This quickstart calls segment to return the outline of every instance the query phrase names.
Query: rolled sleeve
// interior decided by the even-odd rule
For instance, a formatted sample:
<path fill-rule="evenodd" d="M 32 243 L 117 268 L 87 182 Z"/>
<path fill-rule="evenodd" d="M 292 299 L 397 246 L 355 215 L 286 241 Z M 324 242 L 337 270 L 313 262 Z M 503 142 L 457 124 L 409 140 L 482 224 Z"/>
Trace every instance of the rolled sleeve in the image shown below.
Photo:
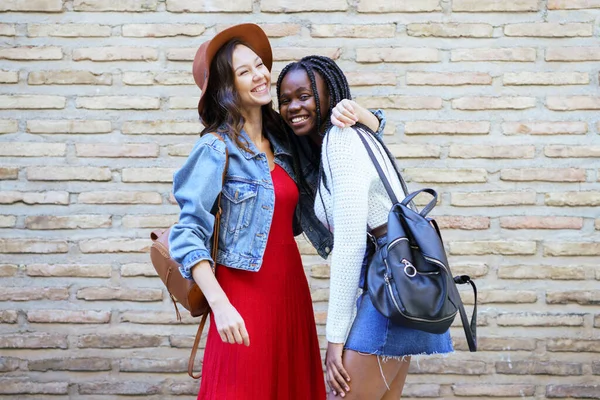
<path fill-rule="evenodd" d="M 376 132 L 375 133 L 376 137 L 383 139 L 383 134 L 386 124 L 386 118 L 385 113 L 384 111 L 380 109 L 374 110 L 370 109 L 369 111 L 379 120 L 379 126 Z"/>
<path fill-rule="evenodd" d="M 214 265 L 214 261 L 211 256 L 211 241 L 215 219 L 212 210 L 216 200 L 222 189 L 222 174 L 224 170 L 226 161 L 225 143 L 212 135 L 208 134 L 203 136 L 197 143 L 182 168 L 175 172 L 174 179 L 173 194 L 181 209 L 178 223 L 172 227 L 169 238 L 169 245 L 171 257 L 180 264 L 180 272 L 186 279 L 192 279 L 191 268 L 199 262 L 205 260 Z"/>

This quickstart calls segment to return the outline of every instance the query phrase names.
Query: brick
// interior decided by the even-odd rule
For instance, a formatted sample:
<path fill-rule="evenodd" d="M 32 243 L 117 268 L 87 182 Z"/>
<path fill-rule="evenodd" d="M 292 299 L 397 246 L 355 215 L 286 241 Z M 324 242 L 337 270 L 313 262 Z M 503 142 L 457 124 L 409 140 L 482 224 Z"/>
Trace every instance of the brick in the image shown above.
<path fill-rule="evenodd" d="M 407 121 L 405 124 L 405 135 L 413 135 L 417 134 L 422 135 L 435 135 L 439 134 L 446 135 L 485 135 L 489 133 L 490 129 L 490 123 L 483 121 Z"/>
<path fill-rule="evenodd" d="M 64 288 L 29 287 L 4 287 L 2 293 L 0 293 L 0 301 L 29 301 L 48 300 L 52 301 L 67 300 L 69 296 L 68 289 Z"/>
<path fill-rule="evenodd" d="M 399 158 L 440 158 L 441 152 L 440 146 L 419 144 L 418 145 L 408 144 L 400 144 L 398 145 L 388 145 L 388 147 L 394 157 Z"/>
<path fill-rule="evenodd" d="M 452 385 L 452 389 L 455 396 L 460 396 L 480 398 L 487 397 L 516 397 L 533 396 L 535 393 L 536 385 L 514 384 L 491 384 L 487 383 L 485 384 L 456 384 Z"/>
<path fill-rule="evenodd" d="M 182 157 L 188 157 L 191 152 L 194 146 L 193 144 L 186 143 L 182 143 L 180 144 L 167 146 L 167 151 L 169 156 Z"/>
<path fill-rule="evenodd" d="M 600 97 L 590 96 L 577 96 L 559 97 L 549 96 L 546 100 L 546 107 L 551 110 L 559 111 L 578 110 L 600 110 Z"/>
<path fill-rule="evenodd" d="M 449 251 L 451 255 L 532 255 L 536 253 L 537 246 L 535 241 L 461 241 L 459 242 L 450 242 L 449 247 Z"/>
<path fill-rule="evenodd" d="M 98 239 L 84 240 L 79 243 L 79 248 L 82 253 L 147 253 L 151 244 L 149 239 L 121 238 L 112 238 L 110 239 Z"/>
<path fill-rule="evenodd" d="M 600 291 L 580 291 L 546 291 L 546 304 L 571 304 L 573 303 L 581 305 L 596 305 L 600 304 Z"/>
<path fill-rule="evenodd" d="M 162 198 L 160 193 L 154 192 L 128 191 L 95 191 L 93 192 L 88 192 L 80 193 L 77 200 L 78 203 L 87 204 L 162 204 Z"/>
<path fill-rule="evenodd" d="M 86 287 L 78 290 L 76 295 L 77 299 L 89 301 L 115 300 L 124 301 L 136 301 L 140 302 L 161 301 L 163 296 L 162 289 L 152 289 L 148 288 L 140 289 L 113 287 Z"/>
<path fill-rule="evenodd" d="M 335 24 L 331 24 L 323 25 L 315 24 L 311 26 L 311 36 L 320 38 L 323 37 L 330 37 L 339 38 L 343 37 L 352 38 L 392 38 L 395 36 L 396 26 L 393 24 L 375 24 L 355 25 L 345 24 L 341 25 Z"/>
<path fill-rule="evenodd" d="M 135 97 L 129 96 L 95 96 L 93 97 L 78 97 L 76 100 L 76 107 L 79 108 L 94 110 L 103 110 L 107 109 L 114 110 L 158 110 L 160 107 L 160 97 L 140 96 Z"/>
<path fill-rule="evenodd" d="M 503 84 L 506 86 L 533 85 L 586 85 L 590 83 L 590 79 L 588 73 L 572 72 L 519 72 L 517 73 L 505 73 L 503 77 Z"/>
<path fill-rule="evenodd" d="M 0 109 L 64 109 L 66 104 L 66 98 L 61 96 L 30 95 L 0 95 Z"/>
<path fill-rule="evenodd" d="M 593 25 L 588 23 L 543 23 L 538 22 L 532 23 L 509 24 L 504 26 L 504 32 L 505 36 L 528 37 L 588 37 L 593 35 Z"/>
<path fill-rule="evenodd" d="M 509 1 L 499 0 L 454 0 L 452 4 L 452 11 L 457 12 L 531 12 L 539 10 L 538 0 L 513 0 Z"/>
<path fill-rule="evenodd" d="M 28 216 L 25 220 L 25 225 L 27 229 L 34 230 L 46 230 L 69 229 L 88 229 L 107 228 L 112 226 L 112 217 L 109 215 L 80 215 L 58 216 L 52 216 L 39 215 L 35 216 Z"/>
<path fill-rule="evenodd" d="M 574 146 L 554 145 L 544 146 L 544 154 L 546 157 L 557 158 L 593 158 L 600 157 L 600 146 Z"/>
<path fill-rule="evenodd" d="M 197 396 L 199 390 L 199 386 L 197 382 L 170 382 L 165 385 L 170 393 L 174 395 L 184 395 Z"/>
<path fill-rule="evenodd" d="M 395 48 L 390 47 L 388 48 L 356 48 L 356 61 L 360 63 L 377 63 L 386 62 L 391 63 L 395 62 L 408 63 L 417 63 L 421 62 L 432 63 L 440 62 L 440 57 L 439 50 L 434 48 L 407 48 L 409 47 Z"/>
<path fill-rule="evenodd" d="M 50 167 L 27 167 L 27 179 L 31 181 L 110 181 L 112 177 L 110 169 L 106 167 L 65 167 L 54 166 Z"/>
<path fill-rule="evenodd" d="M 63 253 L 68 253 L 68 245 L 66 241 L 36 239 L 12 238 L 10 239 L 0 239 L 0 254 L 4 253 L 25 254 L 40 254 Z"/>
<path fill-rule="evenodd" d="M 18 128 L 18 122 L 15 120 L 0 120 L 0 134 L 11 133 L 17 132 Z"/>
<path fill-rule="evenodd" d="M 538 216 L 516 216 L 512 217 L 500 217 L 500 227 L 506 229 L 573 229 L 580 230 L 583 226 L 583 218 L 579 217 L 566 217 L 552 216 L 548 217 Z"/>
<path fill-rule="evenodd" d="M 502 130 L 505 135 L 519 135 L 523 134 L 538 135 L 584 135 L 588 130 L 587 122 L 555 122 L 551 121 L 547 122 L 535 122 L 523 121 L 521 122 L 507 122 L 502 124 Z"/>
<path fill-rule="evenodd" d="M 0 167 L 0 180 L 14 180 L 18 179 L 18 168 L 16 167 Z"/>
<path fill-rule="evenodd" d="M 160 359 L 138 358 L 131 358 L 129 359 L 123 359 L 119 361 L 119 371 L 124 372 L 136 372 L 159 373 L 178 373 L 187 372 L 188 358 L 168 358 Z"/>
<path fill-rule="evenodd" d="M 487 182 L 487 171 L 484 169 L 437 169 L 415 168 L 405 168 L 404 171 L 405 175 L 415 182 L 449 183 L 468 183 Z"/>
<path fill-rule="evenodd" d="M 10 142 L 0 148 L 0 156 L 11 157 L 53 157 L 64 156 L 66 152 L 66 145 L 62 143 L 29 142 Z"/>
<path fill-rule="evenodd" d="M 167 50 L 167 60 L 174 61 L 193 61 L 195 55 L 197 51 L 197 48 L 173 48 Z"/>
<path fill-rule="evenodd" d="M 432 398 L 436 398 L 440 396 L 440 385 L 434 384 L 412 384 L 408 383 L 410 384 L 405 385 L 402 392 L 402 395 L 409 398 L 421 398 L 425 397 Z"/>
<path fill-rule="evenodd" d="M 561 267 L 557 266 L 545 265 L 540 266 L 534 265 L 515 265 L 511 266 L 498 266 L 498 277 L 502 279 L 517 279 L 521 280 L 526 279 L 533 279 L 570 280 L 585 280 L 585 270 L 583 267 L 571 266 Z"/>
<path fill-rule="evenodd" d="M 178 36 L 193 37 L 201 36 L 206 30 L 205 26 L 201 24 L 124 24 L 122 27 L 122 36 L 127 37 L 147 37 L 151 38 L 158 37 L 174 37 Z"/>
<path fill-rule="evenodd" d="M 27 364 L 29 371 L 39 371 L 43 372 L 50 371 L 88 371 L 92 372 L 97 371 L 110 371 L 112 368 L 110 359 L 96 358 L 73 358 L 75 357 L 67 358 L 59 358 L 35 360 L 29 360 Z"/>
<path fill-rule="evenodd" d="M 31 133 L 58 134 L 67 134 L 110 133 L 112 130 L 112 125 L 110 121 L 96 120 L 31 120 L 27 122 L 27 131 Z"/>
<path fill-rule="evenodd" d="M 477 337 L 477 343 L 478 351 L 531 351 L 536 349 L 538 340 L 529 338 L 505 338 L 483 337 Z M 453 339 L 455 350 L 467 351 L 468 349 L 466 340 L 461 338 Z"/>
<path fill-rule="evenodd" d="M 9 264 L 0 264 L 0 277 L 12 277 L 16 275 L 18 271 L 18 267 L 17 265 Z"/>
<path fill-rule="evenodd" d="M 63 0 L 3 0 L 0 4 L 0 11 L 33 12 L 63 12 Z"/>
<path fill-rule="evenodd" d="M 357 9 L 359 13 L 382 13 L 405 12 L 420 12 L 441 11 L 440 3 L 439 0 L 397 0 L 393 1 L 385 0 L 358 0 Z"/>
<path fill-rule="evenodd" d="M 449 229 L 472 230 L 484 230 L 490 228 L 490 218 L 486 217 L 476 217 L 454 216 L 440 216 L 435 218 L 436 221 L 441 229 Z"/>
<path fill-rule="evenodd" d="M 307 0 L 300 2 L 293 0 L 261 0 L 261 11 L 269 13 L 283 13 L 306 12 L 342 11 L 347 11 L 349 7 L 347 0 L 332 0 L 325 2 L 317 0 Z M 251 2 L 250 4 L 250 8 L 243 11 L 251 11 Z"/>
<path fill-rule="evenodd" d="M 19 79 L 19 73 L 18 71 L 14 71 L 0 70 L 0 83 L 11 84 L 13 84 L 18 83 Z M 6 123 L 11 121 L 2 121 L 2 123 Z M 0 129 L 0 133 L 7 133 L 5 132 L 1 132 L 3 130 L 1 129 Z"/>
<path fill-rule="evenodd" d="M 165 72 L 157 74 L 154 78 L 154 82 L 161 85 L 195 85 L 191 72 L 183 71 L 172 71 L 170 72 Z"/>
<path fill-rule="evenodd" d="M 111 144 L 89 143 L 80 143 L 75 145 L 76 153 L 78 157 L 120 158 L 155 158 L 159 156 L 159 146 L 155 143 L 139 143 L 133 144 L 129 143 Z"/>
<path fill-rule="evenodd" d="M 311 266 L 311 275 L 313 278 L 324 279 L 328 279 L 330 276 L 330 266 L 327 264 L 320 264 L 316 265 Z"/>
<path fill-rule="evenodd" d="M 85 11 L 96 12 L 115 11 L 138 12 L 147 12 L 156 11 L 158 3 L 158 0 L 74 0 L 73 7 L 73 11 Z"/>
<path fill-rule="evenodd" d="M 96 278 L 111 278 L 112 268 L 110 264 L 31 264 L 26 266 L 26 273 L 28 276 L 39 277 L 73 277 Z"/>
<path fill-rule="evenodd" d="M 452 263 L 452 271 L 454 275 L 467 275 L 473 278 L 483 277 L 487 275 L 489 271 L 488 265 L 481 263 Z"/>
<path fill-rule="evenodd" d="M 527 205 L 535 205 L 536 201 L 537 193 L 529 191 L 521 191 L 519 192 L 455 192 L 451 193 L 451 205 L 459 207 L 468 207 L 472 206 L 476 207 L 485 206 L 504 206 Z"/>
<path fill-rule="evenodd" d="M 0 23 L 0 36 L 5 36 L 12 37 L 16 36 L 16 32 L 15 25 L 13 24 L 8 24 Z"/>
<path fill-rule="evenodd" d="M 538 297 L 536 291 L 514 290 L 494 290 L 480 291 L 478 294 L 478 303 L 483 304 L 491 304 L 498 303 L 513 304 L 536 303 Z M 465 296 L 465 303 L 467 297 L 471 297 L 471 302 L 468 303 L 472 305 L 472 295 L 468 296 Z"/>
<path fill-rule="evenodd" d="M 64 71 L 36 71 L 29 73 L 28 80 L 28 85 L 108 85 L 112 85 L 112 75 L 108 73 L 94 73 L 87 71 L 79 71 L 68 70 Z"/>
<path fill-rule="evenodd" d="M 278 47 L 272 50 L 275 52 L 273 53 L 274 61 L 297 61 L 306 56 L 317 54 L 328 57 L 334 60 L 339 59 L 342 53 L 342 49 L 338 47 L 324 47 L 320 48 L 314 47 Z"/>
<path fill-rule="evenodd" d="M 104 382 L 84 382 L 78 383 L 79 390 L 79 394 L 88 395 L 98 394 L 107 395 L 154 395 L 162 392 L 160 384 L 154 384 L 152 383 L 128 380 L 123 382 L 108 381 Z"/>
<path fill-rule="evenodd" d="M 44 204 L 69 205 L 69 192 L 56 192 L 52 191 L 46 192 L 25 192 L 9 191 L 7 192 L 0 192 L 0 204 L 12 204 L 20 202 L 27 204 Z"/>
<path fill-rule="evenodd" d="M 476 158 L 503 159 L 532 159 L 535 155 L 535 146 L 518 145 L 512 146 L 498 146 L 476 145 L 458 145 L 452 144 L 449 149 L 449 153 L 448 157 L 453 158 L 471 159 Z"/>
<path fill-rule="evenodd" d="M 585 182 L 586 178 L 586 172 L 584 169 L 570 168 L 525 168 L 521 169 L 505 169 L 501 170 L 500 179 L 504 181 L 534 181 L 557 182 Z"/>
<path fill-rule="evenodd" d="M 123 168 L 122 173 L 122 182 L 172 182 L 173 174 L 176 169 L 172 168 Z"/>
<path fill-rule="evenodd" d="M 409 36 L 422 37 L 436 37 L 459 38 L 463 37 L 480 38 L 489 38 L 493 37 L 493 26 L 489 24 L 465 23 L 413 23 L 407 25 L 407 33 Z"/>
<path fill-rule="evenodd" d="M 225 2 L 200 0 L 167 0 L 166 3 L 167 11 L 172 12 L 197 12 L 201 13 L 208 12 L 252 12 L 252 0 L 233 0 Z"/>
<path fill-rule="evenodd" d="M 10 228 L 15 227 L 16 223 L 16 216 L 12 215 L 0 215 L 0 228 Z"/>
<path fill-rule="evenodd" d="M 600 0 L 548 0 L 548 10 L 553 10 L 572 9 L 570 10 L 579 9 L 587 9 L 600 8 Z"/>
<path fill-rule="evenodd" d="M 7 357 L 0 357 L 0 372 L 10 372 L 18 370 L 20 368 L 21 360 L 17 358 Z"/>
<path fill-rule="evenodd" d="M 516 313 L 512 314 L 508 313 L 497 315 L 496 320 L 498 326 L 515 326 L 538 327 L 566 327 L 583 326 L 583 314 L 562 314 L 540 313 Z"/>
<path fill-rule="evenodd" d="M 482 375 L 487 374 L 486 362 L 482 361 L 457 360 L 439 359 L 428 359 L 419 360 L 419 363 L 412 363 L 409 369 L 409 374 L 444 374 L 467 375 Z"/>
<path fill-rule="evenodd" d="M 591 353 L 600 353 L 600 340 L 594 340 L 572 339 L 562 338 L 560 339 L 548 339 L 546 345 L 547 350 L 553 352 L 568 352 Z"/>
<path fill-rule="evenodd" d="M 452 62 L 467 61 L 483 61 L 487 62 L 491 61 L 514 62 L 534 62 L 536 59 L 536 48 L 467 48 L 465 49 L 455 49 L 451 50 L 451 55 L 450 59 Z"/>
<path fill-rule="evenodd" d="M 111 311 L 99 311 L 83 310 L 79 311 L 75 310 L 51 310 L 45 309 L 43 310 L 33 310 L 27 311 L 27 320 L 32 323 L 62 323 L 85 324 L 102 324 L 110 322 Z"/>
<path fill-rule="evenodd" d="M 351 87 L 358 86 L 385 86 L 383 85 L 395 86 L 397 83 L 397 78 L 395 73 L 387 72 L 359 72 L 345 71 L 345 73 L 348 83 Z"/>
<path fill-rule="evenodd" d="M 63 53 L 61 47 L 47 46 L 42 46 L 38 47 L 34 46 L 23 46 L 19 47 L 10 47 L 0 48 L 0 59 L 5 59 L 19 61 L 60 60 L 63 58 Z"/>
<path fill-rule="evenodd" d="M 13 324 L 17 323 L 18 317 L 17 311 L 13 310 L 1 310 L 0 313 L 0 323 L 5 324 Z M 6 276 L 4 275 L 0 275 L 1 276 Z M 0 340 L 1 342 L 1 337 Z"/>
<path fill-rule="evenodd" d="M 177 213 L 172 215 L 127 215 L 123 217 L 121 223 L 123 227 L 128 228 L 157 228 L 155 227 L 163 228 L 161 227 L 167 228 L 174 224 L 178 221 L 179 216 Z"/>
<path fill-rule="evenodd" d="M 19 333 L 15 334 L 6 334 L 0 335 L 0 348 L 9 349 L 45 349 L 54 348 L 67 349 L 68 345 L 67 339 L 67 335 L 44 333 Z"/>
<path fill-rule="evenodd" d="M 123 83 L 127 85 L 138 86 L 152 86 L 155 82 L 154 77 L 154 73 L 150 72 L 123 72 L 121 78 Z"/>
<path fill-rule="evenodd" d="M 81 61 L 85 60 L 98 61 L 154 61 L 158 60 L 158 52 L 155 48 L 141 47 L 101 47 L 99 48 L 86 48 L 74 49 L 72 57 L 74 61 Z"/>
<path fill-rule="evenodd" d="M 27 33 L 29 37 L 107 37 L 111 36 L 111 26 L 107 25 L 93 24 L 29 24 L 27 27 Z"/>
<path fill-rule="evenodd" d="M 546 193 L 545 198 L 545 204 L 548 206 L 560 206 L 583 207 L 587 207 L 600 206 L 600 192 L 588 191 L 576 192 L 564 192 Z"/>
<path fill-rule="evenodd" d="M 146 135 L 150 134 L 169 135 L 197 135 L 202 131 L 203 127 L 199 122 L 195 121 L 128 121 L 124 122 L 121 130 L 123 134 L 142 134 Z"/>
<path fill-rule="evenodd" d="M 443 101 L 441 97 L 415 96 L 387 96 L 383 97 L 362 97 L 357 99 L 358 103 L 367 108 L 378 108 L 393 109 L 410 110 L 433 109 L 441 109 L 443 105 Z"/>
<path fill-rule="evenodd" d="M 193 317 L 187 312 L 181 314 L 182 318 L 180 322 L 177 317 L 174 311 L 160 312 L 136 311 L 130 311 L 122 312 L 120 316 L 120 322 L 125 322 L 137 324 L 159 324 L 163 325 L 180 324 L 198 324 L 198 319 Z"/>
<path fill-rule="evenodd" d="M 564 256 L 596 256 L 600 255 L 600 243 L 594 242 L 546 242 L 544 245 L 544 256 L 553 256 L 557 257 Z"/>
<path fill-rule="evenodd" d="M 32 394 L 55 395 L 64 395 L 68 394 L 68 390 L 69 382 L 33 382 L 28 379 L 16 378 L 7 378 L 1 380 L 2 384 L 0 386 L 0 394 Z"/>
<path fill-rule="evenodd" d="M 536 107 L 536 99 L 532 97 L 463 97 L 452 100 L 452 108 L 460 110 L 520 110 L 532 108 Z"/>
<path fill-rule="evenodd" d="M 154 348 L 165 345 L 167 341 L 166 337 L 153 335 L 133 334 L 106 334 L 102 335 L 96 334 L 85 334 L 87 335 L 82 335 L 77 338 L 77 347 L 80 348 L 142 348 Z"/>
<path fill-rule="evenodd" d="M 444 86 L 482 85 L 492 85 L 492 77 L 487 73 L 477 73 L 465 72 L 461 73 L 425 72 L 412 72 L 410 71 L 406 73 L 406 85 L 413 85 Z"/>
<path fill-rule="evenodd" d="M 547 61 L 576 62 L 579 61 L 600 61 L 600 47 L 551 47 L 546 50 L 545 59 Z"/>
<path fill-rule="evenodd" d="M 169 97 L 169 109 L 197 109 L 199 98 L 195 96 L 191 97 L 175 96 L 177 97 Z"/>
<path fill-rule="evenodd" d="M 563 376 L 583 375 L 582 364 L 580 363 L 548 362 L 536 361 L 497 361 L 495 364 L 496 373 L 514 375 L 540 375 Z"/>
<path fill-rule="evenodd" d="M 121 266 L 120 272 L 122 277 L 131 277 L 140 276 L 153 277 L 158 276 L 155 269 L 151 264 L 139 263 L 133 263 L 127 264 Z"/>
<path fill-rule="evenodd" d="M 259 25 L 267 35 L 267 36 L 271 38 L 275 38 L 299 35 L 301 30 L 301 24 L 285 23 L 259 23 Z M 234 25 L 231 24 L 219 24 L 216 28 L 217 32 L 220 32 Z"/>
<path fill-rule="evenodd" d="M 588 399 L 596 399 L 600 398 L 600 385 L 563 385 L 546 385 L 546 398 L 565 398 Z"/>

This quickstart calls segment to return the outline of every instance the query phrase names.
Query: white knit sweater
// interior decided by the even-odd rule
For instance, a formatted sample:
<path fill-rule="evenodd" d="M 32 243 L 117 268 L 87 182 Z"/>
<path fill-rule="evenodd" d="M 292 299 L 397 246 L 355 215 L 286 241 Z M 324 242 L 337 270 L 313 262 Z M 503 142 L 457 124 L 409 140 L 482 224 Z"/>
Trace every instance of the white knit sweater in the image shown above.
<path fill-rule="evenodd" d="M 322 223 L 334 233 L 334 246 L 331 259 L 330 295 L 326 331 L 327 341 L 334 343 L 345 343 L 356 312 L 356 303 L 362 263 L 366 248 L 366 237 L 367 227 L 374 228 L 386 223 L 392 203 L 368 154 L 356 131 L 351 128 L 342 129 L 334 127 L 325 137 L 322 149 L 323 165 L 328 191 L 321 181 L 315 202 L 315 213 Z M 364 135 L 387 175 L 394 191 L 399 200 L 405 198 L 392 164 L 379 143 L 368 134 Z"/>

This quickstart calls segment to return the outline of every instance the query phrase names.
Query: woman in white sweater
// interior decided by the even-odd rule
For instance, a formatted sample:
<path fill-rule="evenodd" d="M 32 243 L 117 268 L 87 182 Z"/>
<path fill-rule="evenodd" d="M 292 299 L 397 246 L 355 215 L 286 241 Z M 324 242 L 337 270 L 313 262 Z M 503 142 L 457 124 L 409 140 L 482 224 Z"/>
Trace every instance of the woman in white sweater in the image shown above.
<path fill-rule="evenodd" d="M 391 205 L 391 201 L 359 136 L 363 135 L 386 172 L 397 197 L 403 198 L 400 183 L 389 153 L 379 138 L 367 130 L 354 126 L 365 110 L 352 101 L 345 76 L 332 59 L 318 56 L 309 56 L 284 68 L 279 77 L 277 87 L 280 114 L 296 135 L 310 137 L 322 150 L 312 160 L 318 167 L 320 179 L 318 187 L 305 183 L 316 195 L 315 214 L 335 234 L 331 262 L 330 296 L 326 331 L 328 343 L 326 362 L 326 378 L 331 389 L 329 399 L 339 395 L 347 399 L 392 400 L 400 399 L 410 361 L 410 355 L 453 352 L 450 333 L 432 334 L 396 325 L 375 309 L 367 292 L 362 292 L 367 264 L 375 248 L 366 237 L 369 231 L 377 240 L 385 239 L 385 226 Z M 330 121 L 332 114 L 339 121 L 345 122 L 345 126 L 334 127 Z"/>

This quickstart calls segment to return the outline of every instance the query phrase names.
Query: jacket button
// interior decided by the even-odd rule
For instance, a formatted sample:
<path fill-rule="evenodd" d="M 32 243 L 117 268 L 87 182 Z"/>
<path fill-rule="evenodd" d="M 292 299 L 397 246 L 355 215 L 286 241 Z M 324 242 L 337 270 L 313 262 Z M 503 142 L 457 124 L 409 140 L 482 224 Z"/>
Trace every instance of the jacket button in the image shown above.
<path fill-rule="evenodd" d="M 330 248 L 328 247 L 329 246 L 325 247 L 325 252 L 329 253 L 330 252 Z"/>
<path fill-rule="evenodd" d="M 312 232 L 313 232 L 313 228 L 311 227 L 309 227 L 309 231 Z"/>

